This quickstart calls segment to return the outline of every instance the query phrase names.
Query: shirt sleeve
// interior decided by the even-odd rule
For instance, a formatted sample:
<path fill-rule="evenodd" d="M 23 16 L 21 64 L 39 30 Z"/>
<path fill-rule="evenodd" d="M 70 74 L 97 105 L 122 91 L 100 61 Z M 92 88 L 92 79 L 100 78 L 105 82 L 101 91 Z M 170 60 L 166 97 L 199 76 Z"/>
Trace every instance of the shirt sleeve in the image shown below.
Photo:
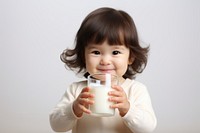
<path fill-rule="evenodd" d="M 76 123 L 77 119 L 80 119 L 74 114 L 73 109 L 73 102 L 75 99 L 75 88 L 73 84 L 66 90 L 66 92 L 65 93 L 59 102 L 56 106 L 52 111 L 49 116 L 50 124 L 53 130 L 57 132 L 65 132 L 71 130 Z"/>
<path fill-rule="evenodd" d="M 136 83 L 138 84 L 132 86 L 129 93 L 130 93 L 129 96 L 130 108 L 126 115 L 123 117 L 124 121 L 124 122 L 129 128 L 132 132 L 137 133 L 146 133 L 151 132 L 155 129 L 157 122 L 157 120 L 155 116 L 154 111 L 152 107 L 151 101 L 150 97 L 146 88 L 143 84 L 139 83 Z"/>

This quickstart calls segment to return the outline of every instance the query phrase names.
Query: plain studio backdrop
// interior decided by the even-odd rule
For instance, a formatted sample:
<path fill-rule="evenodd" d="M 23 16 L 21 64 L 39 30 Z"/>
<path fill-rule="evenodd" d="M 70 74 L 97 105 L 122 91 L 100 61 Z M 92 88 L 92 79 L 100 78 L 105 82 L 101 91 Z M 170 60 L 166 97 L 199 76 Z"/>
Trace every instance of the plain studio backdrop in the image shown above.
<path fill-rule="evenodd" d="M 200 1 L 196 0 L 158 0 L 125 0 L 121 1 L 111 0 L 100 1 L 88 0 L 76 0 L 72 1 L 62 0 L 1 0 L 0 3 L 0 97 L 0 133 L 53 133 L 49 123 L 49 113 L 60 99 L 68 85 L 73 82 L 81 79 L 72 72 L 65 69 L 64 65 L 60 60 L 59 56 L 66 47 L 73 47 L 75 35 L 82 21 L 88 13 L 99 7 L 112 7 L 117 9 L 121 9 L 129 13 L 133 18 L 137 27 L 140 39 L 143 46 L 150 45 L 151 50 L 147 67 L 143 73 L 137 76 L 137 80 L 145 84 L 149 91 L 158 121 L 158 125 L 154 133 L 200 133 L 200 101 L 200 19 Z"/>

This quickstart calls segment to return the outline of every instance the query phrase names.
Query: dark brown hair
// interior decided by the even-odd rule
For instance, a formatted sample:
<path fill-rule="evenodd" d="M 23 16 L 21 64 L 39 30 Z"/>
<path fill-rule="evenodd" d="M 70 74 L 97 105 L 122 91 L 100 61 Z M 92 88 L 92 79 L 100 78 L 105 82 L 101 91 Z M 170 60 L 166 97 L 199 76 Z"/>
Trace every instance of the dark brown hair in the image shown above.
<path fill-rule="evenodd" d="M 76 35 L 75 44 L 76 44 L 74 49 L 65 49 L 61 55 L 60 57 L 62 61 L 66 64 L 66 66 L 72 70 L 77 72 L 78 73 L 82 72 L 85 73 L 85 77 L 89 75 L 86 71 L 85 56 L 85 47 L 91 43 L 98 44 L 98 45 L 102 43 L 106 40 L 108 41 L 109 45 L 124 45 L 128 48 L 130 49 L 130 59 L 134 59 L 133 63 L 132 64 L 128 66 L 128 68 L 126 72 L 123 76 L 125 78 L 134 78 L 137 73 L 141 73 L 144 69 L 146 67 L 147 61 L 147 54 L 149 50 L 149 47 L 143 48 L 140 46 L 136 27 L 132 18 L 125 12 L 121 10 L 116 10 L 112 8 L 108 8 L 106 7 L 104 8 L 100 8 L 90 13 L 83 21 Z"/>

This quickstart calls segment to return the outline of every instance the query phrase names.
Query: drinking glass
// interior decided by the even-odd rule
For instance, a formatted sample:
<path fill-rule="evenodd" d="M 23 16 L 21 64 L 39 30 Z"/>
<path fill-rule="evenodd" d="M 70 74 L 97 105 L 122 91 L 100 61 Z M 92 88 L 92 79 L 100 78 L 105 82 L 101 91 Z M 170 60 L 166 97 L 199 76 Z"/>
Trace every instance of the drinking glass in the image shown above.
<path fill-rule="evenodd" d="M 94 99 L 93 97 L 94 103 L 94 104 L 89 107 L 92 113 L 92 115 L 102 117 L 102 116 L 104 117 L 113 116 L 115 113 L 115 109 L 108 107 L 114 103 L 109 101 L 108 100 L 108 92 L 112 90 L 112 85 L 117 85 L 118 83 L 118 77 L 115 75 L 104 73 L 106 74 L 95 74 L 88 76 L 88 87 L 90 87 L 91 88 L 90 93 L 94 94 Z"/>

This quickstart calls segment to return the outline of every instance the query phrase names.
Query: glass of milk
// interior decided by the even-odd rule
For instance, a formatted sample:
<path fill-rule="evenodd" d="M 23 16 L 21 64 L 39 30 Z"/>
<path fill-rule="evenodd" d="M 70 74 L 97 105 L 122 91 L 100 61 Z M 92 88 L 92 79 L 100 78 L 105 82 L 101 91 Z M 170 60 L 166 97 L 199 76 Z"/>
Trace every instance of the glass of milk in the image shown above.
<path fill-rule="evenodd" d="M 95 74 L 88 76 L 88 87 L 92 88 L 91 89 L 90 93 L 94 94 L 94 104 L 89 106 L 93 116 L 105 117 L 112 116 L 115 114 L 115 109 L 108 107 L 114 103 L 109 101 L 108 100 L 108 92 L 112 90 L 112 85 L 117 85 L 118 83 L 118 77 L 114 75 L 105 73 L 106 74 Z"/>

